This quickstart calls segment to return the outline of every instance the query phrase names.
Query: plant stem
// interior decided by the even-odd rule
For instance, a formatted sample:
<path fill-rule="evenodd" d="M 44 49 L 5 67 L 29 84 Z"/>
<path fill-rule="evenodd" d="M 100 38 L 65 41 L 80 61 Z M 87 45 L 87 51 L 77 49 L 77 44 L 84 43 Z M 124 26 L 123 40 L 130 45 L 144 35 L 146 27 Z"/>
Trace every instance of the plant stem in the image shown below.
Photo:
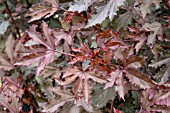
<path fill-rule="evenodd" d="M 112 113 L 113 113 L 113 111 L 114 101 L 111 101 L 110 109 L 109 112 Z"/>
<path fill-rule="evenodd" d="M 19 28 L 17 27 L 14 19 L 12 15 L 6 0 L 2 1 L 4 2 L 7 12 L 11 19 L 11 21 L 14 25 L 17 33 L 19 37 L 19 40 L 21 38 L 20 31 L 19 33 Z"/>
<path fill-rule="evenodd" d="M 31 5 L 29 2 L 29 0 L 26 0 L 27 6 L 28 7 L 32 6 Z"/>

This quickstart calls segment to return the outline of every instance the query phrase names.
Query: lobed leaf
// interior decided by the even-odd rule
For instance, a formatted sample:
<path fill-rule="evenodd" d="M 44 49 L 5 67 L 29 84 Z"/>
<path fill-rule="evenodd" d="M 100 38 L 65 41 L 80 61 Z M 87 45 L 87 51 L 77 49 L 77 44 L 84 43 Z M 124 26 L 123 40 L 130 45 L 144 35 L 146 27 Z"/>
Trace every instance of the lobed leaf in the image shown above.
<path fill-rule="evenodd" d="M 47 2 L 52 6 L 49 6 L 45 4 L 40 3 L 36 4 L 31 7 L 26 15 L 27 16 L 31 16 L 32 18 L 28 21 L 30 22 L 34 22 L 32 21 L 38 20 L 44 17 L 45 18 L 47 18 L 51 16 L 58 10 L 59 6 L 59 0 L 44 0 Z"/>
<path fill-rule="evenodd" d="M 14 92 L 13 94 L 11 91 L 10 98 L 6 96 L 2 93 L 0 95 L 0 104 L 7 108 L 10 112 L 11 113 L 19 113 L 20 109 L 20 106 L 18 102 L 16 97 L 14 96 Z"/>
<path fill-rule="evenodd" d="M 26 50 L 26 48 L 23 48 L 22 52 L 25 52 L 25 55 L 22 56 L 25 56 L 20 59 L 22 60 L 14 64 L 17 65 L 22 65 L 29 66 L 33 64 L 38 64 L 37 71 L 37 75 L 40 75 L 40 73 L 44 68 L 44 67 L 50 63 L 51 63 L 53 56 L 54 58 L 55 52 L 56 47 L 55 40 L 56 42 L 55 37 L 52 36 L 53 32 L 52 31 L 45 22 L 42 23 L 43 35 L 40 34 L 42 33 L 37 32 L 36 29 L 37 26 L 33 25 L 28 32 L 28 34 L 32 40 L 38 43 L 40 45 L 44 45 L 38 49 L 34 49 L 34 47 L 33 46 L 29 46 L 29 49 L 28 46 Z"/>
<path fill-rule="evenodd" d="M 117 11 L 120 10 L 117 8 L 123 5 L 125 0 L 110 0 L 104 8 L 102 8 L 102 10 L 95 15 L 94 14 L 90 20 L 89 19 L 87 26 L 86 24 L 86 28 L 93 26 L 97 24 L 99 24 L 103 22 L 106 18 L 107 17 L 109 16 L 109 18 L 112 22 L 114 16 L 117 15 Z"/>

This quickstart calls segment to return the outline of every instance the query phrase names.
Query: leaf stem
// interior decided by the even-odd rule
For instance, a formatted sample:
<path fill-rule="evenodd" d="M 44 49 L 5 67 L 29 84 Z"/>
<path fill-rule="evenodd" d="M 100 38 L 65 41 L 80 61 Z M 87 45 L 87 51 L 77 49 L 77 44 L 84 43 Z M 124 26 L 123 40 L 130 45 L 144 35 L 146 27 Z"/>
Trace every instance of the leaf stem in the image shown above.
<path fill-rule="evenodd" d="M 113 112 L 114 101 L 111 101 L 110 110 L 109 109 L 110 113 L 114 113 Z"/>
<path fill-rule="evenodd" d="M 11 20 L 14 25 L 16 29 L 17 34 L 18 34 L 20 40 L 21 36 L 19 30 L 19 29 L 16 25 L 15 21 L 12 15 L 6 0 L 3 0 L 4 3 L 8 14 L 10 16 Z"/>

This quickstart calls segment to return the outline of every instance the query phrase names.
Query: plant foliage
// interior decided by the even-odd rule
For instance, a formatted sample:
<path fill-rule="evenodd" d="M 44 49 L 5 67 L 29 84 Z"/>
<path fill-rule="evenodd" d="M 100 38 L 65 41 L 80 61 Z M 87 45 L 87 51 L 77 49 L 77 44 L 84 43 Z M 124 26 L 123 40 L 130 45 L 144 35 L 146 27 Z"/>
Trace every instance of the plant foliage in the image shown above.
<path fill-rule="evenodd" d="M 169 0 L 1 0 L 0 3 L 0 90 L 0 112 L 5 113 L 96 113 L 158 113 L 156 112 L 166 113 L 170 113 L 170 21 L 170 4 Z"/>

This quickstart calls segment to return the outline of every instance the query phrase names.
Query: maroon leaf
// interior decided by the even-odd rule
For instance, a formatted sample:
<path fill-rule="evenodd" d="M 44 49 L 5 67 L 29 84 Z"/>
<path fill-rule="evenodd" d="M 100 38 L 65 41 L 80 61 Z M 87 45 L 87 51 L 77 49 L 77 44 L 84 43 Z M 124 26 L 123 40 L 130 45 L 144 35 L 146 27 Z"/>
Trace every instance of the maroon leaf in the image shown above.
<path fill-rule="evenodd" d="M 120 97 L 124 100 L 124 96 L 126 91 L 125 86 L 126 81 L 124 80 L 123 75 L 123 71 L 117 69 L 117 70 L 112 72 L 111 74 L 110 72 L 111 78 L 108 78 L 109 82 L 107 84 L 106 82 L 105 89 L 109 87 L 115 86 L 115 89 L 118 93 Z"/>
<path fill-rule="evenodd" d="M 92 89 L 90 83 L 89 79 L 91 79 L 96 82 L 101 83 L 105 83 L 107 82 L 103 79 L 102 79 L 100 74 L 99 74 L 94 70 L 83 71 L 81 70 L 77 67 L 71 67 L 66 70 L 64 76 L 63 74 L 63 79 L 64 77 L 65 81 L 60 81 L 59 79 L 55 79 L 57 83 L 61 84 L 59 85 L 64 85 L 69 84 L 74 81 L 77 77 L 80 79 L 76 80 L 74 87 L 74 91 L 73 89 L 75 95 L 79 98 L 80 98 L 84 97 L 86 102 L 89 103 L 91 90 Z"/>
<path fill-rule="evenodd" d="M 1 104 L 5 107 L 11 112 L 9 113 L 19 113 L 20 109 L 20 108 L 19 101 L 18 103 L 16 96 L 15 98 L 14 93 L 10 92 L 9 96 L 10 94 L 10 97 L 7 97 L 7 96 L 3 94 L 3 91 L 0 95 L 0 104 Z"/>
<path fill-rule="evenodd" d="M 164 88 L 161 87 L 157 88 L 148 89 L 145 91 L 143 91 L 143 95 L 141 99 L 141 104 L 142 102 L 141 109 L 141 113 L 142 111 L 146 111 L 150 112 L 151 111 L 158 112 L 162 111 L 161 112 L 165 113 L 169 112 L 170 108 L 169 110 L 170 105 L 169 100 L 170 102 L 170 95 L 169 88 Z"/>
<path fill-rule="evenodd" d="M 53 112 L 58 110 L 59 108 L 60 107 L 67 103 L 68 102 L 74 101 L 75 100 L 75 96 L 73 95 L 69 92 L 64 89 L 58 88 L 54 88 L 50 89 L 52 91 L 61 97 L 57 98 L 54 98 L 50 100 L 49 104 L 45 107 L 44 108 L 43 112 Z"/>
<path fill-rule="evenodd" d="M 54 32 L 54 36 L 56 37 L 56 45 L 58 45 L 60 40 L 63 39 L 70 45 L 74 44 L 73 43 L 73 40 L 71 35 L 63 31 L 59 32 Z"/>
<path fill-rule="evenodd" d="M 28 21 L 30 22 L 41 19 L 42 17 L 47 18 L 51 16 L 58 10 L 59 6 L 59 0 L 44 0 L 47 2 L 51 5 L 52 6 L 50 6 L 43 4 L 39 3 L 32 6 L 29 10 L 26 16 L 31 16 L 32 18 Z"/>
<path fill-rule="evenodd" d="M 44 46 L 40 46 L 38 49 L 33 47 L 34 46 L 29 46 L 29 48 L 23 48 L 22 52 L 24 57 L 21 58 L 21 61 L 20 61 L 14 64 L 17 65 L 21 65 L 30 66 L 32 64 L 38 63 L 37 71 L 37 75 L 39 75 L 42 70 L 43 70 L 45 66 L 51 62 L 53 57 L 54 57 L 55 50 L 56 48 L 56 43 L 55 45 L 56 40 L 52 35 L 53 32 L 52 31 L 44 21 L 42 24 L 43 33 L 45 34 L 41 35 L 41 33 L 37 32 L 36 29 L 37 26 L 33 25 L 28 32 L 28 34 L 32 40 L 36 42 L 40 45 L 42 45 Z"/>
<path fill-rule="evenodd" d="M 127 75 L 127 76 L 131 82 L 135 84 L 141 88 L 145 88 L 143 89 L 148 88 L 150 87 L 148 86 L 152 87 L 156 85 L 156 83 L 146 75 L 145 75 L 138 71 L 134 69 L 129 69 L 131 68 L 127 69 L 127 73 L 126 71 Z M 133 76 L 135 77 L 132 77 Z"/>

